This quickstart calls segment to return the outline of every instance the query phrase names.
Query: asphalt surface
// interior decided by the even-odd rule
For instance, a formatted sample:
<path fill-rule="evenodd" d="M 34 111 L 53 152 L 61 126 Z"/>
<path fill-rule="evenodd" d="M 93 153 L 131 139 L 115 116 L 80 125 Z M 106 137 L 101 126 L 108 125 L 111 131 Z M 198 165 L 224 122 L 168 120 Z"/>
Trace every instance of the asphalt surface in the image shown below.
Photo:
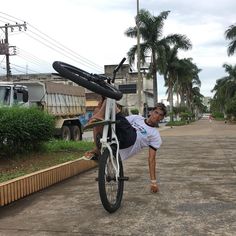
<path fill-rule="evenodd" d="M 149 180 L 147 156 L 147 149 L 143 151 L 134 157 L 124 162 L 125 172 L 131 179 L 125 183 L 125 189 L 121 208 L 113 214 L 108 213 L 103 209 L 99 197 L 96 179 L 97 175 L 97 169 L 86 172 L 4 207 L 0 208 L 0 235 L 46 235 L 123 235 L 145 235 L 176 236 L 221 235 L 236 235 L 236 125 L 232 125 L 214 121 L 210 123 L 208 120 L 201 120 L 188 126 L 165 129 L 161 130 L 161 135 L 164 143 L 158 153 L 158 180 L 161 191 L 157 194 L 150 194 L 149 189 Z"/>

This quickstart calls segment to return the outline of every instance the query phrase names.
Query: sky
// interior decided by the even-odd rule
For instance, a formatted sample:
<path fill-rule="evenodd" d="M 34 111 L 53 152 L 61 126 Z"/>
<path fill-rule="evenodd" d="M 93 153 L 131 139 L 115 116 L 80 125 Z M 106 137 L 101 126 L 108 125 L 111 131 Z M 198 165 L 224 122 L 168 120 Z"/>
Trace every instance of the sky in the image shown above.
<path fill-rule="evenodd" d="M 9 28 L 9 44 L 16 47 L 16 55 L 10 57 L 12 74 L 27 73 L 48 73 L 53 72 L 52 63 L 57 60 L 66 62 L 93 73 L 103 73 L 104 65 L 117 64 L 123 57 L 127 57 L 127 52 L 138 41 L 127 37 L 124 33 L 127 28 L 135 26 L 135 16 L 137 12 L 137 0 L 43 0 L 39 1 L 25 0 L 2 0 L 0 14 L 0 27 L 8 23 L 12 25 L 21 24 L 25 21 L 28 29 L 19 31 L 15 26 L 13 33 Z M 217 80 L 226 75 L 222 66 L 225 63 L 236 64 L 236 56 L 227 57 L 227 46 L 229 42 L 225 39 L 224 33 L 229 26 L 236 23 L 235 14 L 236 0 L 200 0 L 196 1 L 190 0 L 139 0 L 139 8 L 147 10 L 156 17 L 160 12 L 169 10 L 170 14 L 164 24 L 163 36 L 174 33 L 186 35 L 190 39 L 193 46 L 189 51 L 180 51 L 179 58 L 192 58 L 194 63 L 202 70 L 199 74 L 201 82 L 201 93 L 205 96 L 213 96 L 212 90 Z M 158 75 L 159 98 L 165 98 L 165 89 L 163 78 Z M 0 75 L 6 74 L 5 57 L 0 54 Z M 0 28 L 0 39 L 4 38 L 4 31 Z"/>

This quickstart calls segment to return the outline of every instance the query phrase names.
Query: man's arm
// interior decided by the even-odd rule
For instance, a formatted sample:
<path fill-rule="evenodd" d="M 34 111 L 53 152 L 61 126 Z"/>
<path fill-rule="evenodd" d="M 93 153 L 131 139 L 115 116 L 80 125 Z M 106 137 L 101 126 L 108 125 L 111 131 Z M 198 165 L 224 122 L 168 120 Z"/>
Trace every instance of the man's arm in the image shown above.
<path fill-rule="evenodd" d="M 150 147 L 149 150 L 149 156 L 148 161 L 149 165 L 149 169 L 151 184 L 151 192 L 155 193 L 159 191 L 158 184 L 157 186 L 156 173 L 156 150 Z"/>

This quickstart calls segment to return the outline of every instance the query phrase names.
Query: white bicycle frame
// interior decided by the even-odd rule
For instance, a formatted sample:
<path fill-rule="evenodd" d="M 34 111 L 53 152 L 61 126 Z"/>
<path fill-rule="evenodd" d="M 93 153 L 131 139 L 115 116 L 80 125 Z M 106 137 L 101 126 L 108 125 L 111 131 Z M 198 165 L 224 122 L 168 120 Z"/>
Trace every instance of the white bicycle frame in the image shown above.
<path fill-rule="evenodd" d="M 108 141 L 108 138 L 109 124 L 104 125 L 103 130 L 102 139 L 101 137 L 100 141 L 102 145 L 101 149 L 101 153 L 103 153 L 104 149 L 107 148 L 108 149 L 110 153 L 110 157 L 112 165 L 116 172 L 116 179 L 118 182 L 120 168 L 119 163 L 119 142 L 116 133 L 116 123 L 115 125 L 116 117 L 116 100 L 109 98 L 106 99 L 105 116 L 105 121 L 110 121 L 111 123 L 111 140 Z M 111 147 L 112 144 L 114 144 L 117 146 L 116 155 L 116 161 L 114 161 L 112 148 Z"/>

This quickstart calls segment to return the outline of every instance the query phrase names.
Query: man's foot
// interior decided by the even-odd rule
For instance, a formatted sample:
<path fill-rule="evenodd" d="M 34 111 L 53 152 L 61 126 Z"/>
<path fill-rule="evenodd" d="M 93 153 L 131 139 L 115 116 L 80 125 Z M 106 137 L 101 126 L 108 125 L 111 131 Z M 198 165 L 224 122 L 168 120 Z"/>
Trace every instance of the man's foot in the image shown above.
<path fill-rule="evenodd" d="M 102 118 L 95 117 L 91 117 L 89 121 L 88 120 L 88 124 L 94 123 L 97 122 L 104 121 L 104 119 Z"/>
<path fill-rule="evenodd" d="M 97 118 L 91 118 L 88 123 L 84 126 L 84 130 L 90 128 L 92 128 L 100 124 L 101 122 L 101 126 L 103 124 L 104 120 L 105 119 Z"/>
<path fill-rule="evenodd" d="M 89 151 L 85 153 L 83 157 L 81 157 L 81 159 L 86 160 L 94 160 L 98 161 L 99 154 L 97 150 L 91 150 L 93 151 Z"/>

